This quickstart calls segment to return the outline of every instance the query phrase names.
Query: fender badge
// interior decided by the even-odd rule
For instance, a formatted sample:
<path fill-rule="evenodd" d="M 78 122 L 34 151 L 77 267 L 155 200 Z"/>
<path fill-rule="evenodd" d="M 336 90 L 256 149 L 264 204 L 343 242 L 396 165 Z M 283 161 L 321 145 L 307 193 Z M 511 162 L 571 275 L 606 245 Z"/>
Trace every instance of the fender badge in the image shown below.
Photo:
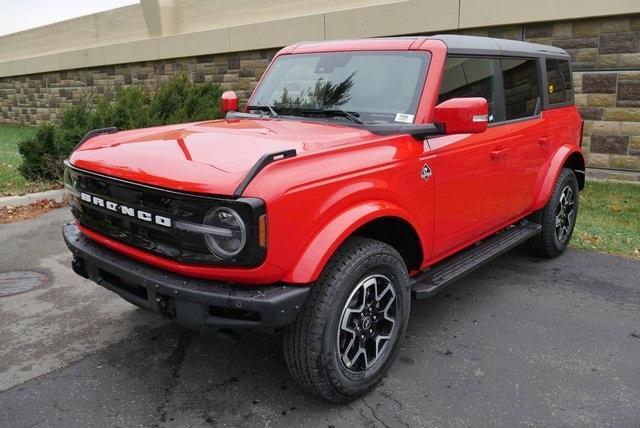
<path fill-rule="evenodd" d="M 426 164 L 425 163 L 421 171 L 421 176 L 425 181 L 429 179 L 429 178 L 432 174 L 432 172 L 428 165 Z"/>

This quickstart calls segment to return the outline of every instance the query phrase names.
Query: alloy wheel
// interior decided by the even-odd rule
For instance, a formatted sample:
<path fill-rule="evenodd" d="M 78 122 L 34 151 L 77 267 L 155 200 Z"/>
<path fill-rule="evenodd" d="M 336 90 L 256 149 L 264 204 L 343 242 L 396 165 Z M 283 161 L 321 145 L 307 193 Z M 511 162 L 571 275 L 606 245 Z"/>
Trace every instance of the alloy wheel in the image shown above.
<path fill-rule="evenodd" d="M 392 338 L 396 321 L 397 297 L 393 285 L 389 279 L 382 275 L 370 275 L 358 283 L 348 298 L 342 312 L 338 332 L 337 343 L 339 359 L 345 368 L 350 372 L 359 373 L 363 372 L 380 360 Z"/>
<path fill-rule="evenodd" d="M 571 186 L 566 186 L 562 191 L 556 208 L 555 223 L 555 235 L 559 243 L 560 242 L 567 238 L 570 233 L 575 217 L 575 193 Z"/>

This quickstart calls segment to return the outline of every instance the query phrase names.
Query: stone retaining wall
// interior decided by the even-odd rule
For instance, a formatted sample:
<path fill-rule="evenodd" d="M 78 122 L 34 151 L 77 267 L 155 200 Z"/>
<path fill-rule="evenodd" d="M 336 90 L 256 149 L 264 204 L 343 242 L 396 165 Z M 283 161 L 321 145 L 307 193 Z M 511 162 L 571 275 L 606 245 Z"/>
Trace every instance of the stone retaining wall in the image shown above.
<path fill-rule="evenodd" d="M 203 56 L 89 68 L 5 78 L 0 78 L 0 122 L 33 125 L 56 120 L 63 108 L 70 105 L 86 96 L 96 98 L 118 87 L 137 85 L 151 86 L 176 73 L 186 73 L 196 82 L 212 81 L 220 83 L 223 88 L 236 90 L 240 99 L 247 99 L 277 50 L 265 50 Z"/>
<path fill-rule="evenodd" d="M 589 166 L 597 168 L 620 169 L 640 172 L 640 14 L 615 17 L 516 25 L 468 30 L 461 33 L 518 39 L 562 47 L 570 53 L 574 68 L 575 101 L 585 120 L 584 145 L 589 151 Z M 34 124 L 56 120 L 62 108 L 89 94 L 100 95 L 117 86 L 136 85 L 152 85 L 174 73 L 185 72 L 196 81 L 217 81 L 226 89 L 235 89 L 242 101 L 248 97 L 277 49 L 267 50 L 211 55 L 36 74 L 0 79 L 0 122 Z"/>
<path fill-rule="evenodd" d="M 480 35 L 516 39 L 561 47 L 571 55 L 574 73 L 575 101 L 585 121 L 583 140 L 583 145 L 588 151 L 588 165 L 593 168 L 616 169 L 640 172 L 640 15 L 626 15 L 626 16 L 520 25 L 463 31 L 463 34 Z M 602 173 L 592 174 L 599 178 L 613 177 L 621 179 L 640 179 L 640 175 Z"/>
<path fill-rule="evenodd" d="M 585 121 L 583 139 L 583 145 L 589 148 L 589 165 L 593 167 L 626 169 L 640 171 L 640 71 L 613 71 L 605 73 L 596 72 L 590 73 L 579 72 L 574 74 L 574 84 L 576 92 L 576 103 L 580 106 L 580 110 Z"/>

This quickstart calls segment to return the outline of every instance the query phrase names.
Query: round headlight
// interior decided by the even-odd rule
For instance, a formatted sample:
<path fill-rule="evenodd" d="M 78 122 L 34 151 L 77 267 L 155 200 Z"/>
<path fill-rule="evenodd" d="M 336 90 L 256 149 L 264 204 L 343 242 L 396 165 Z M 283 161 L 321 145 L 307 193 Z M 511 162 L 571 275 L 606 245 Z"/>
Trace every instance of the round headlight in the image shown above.
<path fill-rule="evenodd" d="M 226 230 L 230 231 L 229 236 L 206 234 L 204 236 L 206 244 L 211 252 L 221 257 L 231 257 L 237 255 L 244 248 L 246 241 L 246 230 L 245 225 L 239 214 L 235 211 L 229 208 L 223 207 L 216 207 L 207 212 L 204 218 L 204 224 Z"/>

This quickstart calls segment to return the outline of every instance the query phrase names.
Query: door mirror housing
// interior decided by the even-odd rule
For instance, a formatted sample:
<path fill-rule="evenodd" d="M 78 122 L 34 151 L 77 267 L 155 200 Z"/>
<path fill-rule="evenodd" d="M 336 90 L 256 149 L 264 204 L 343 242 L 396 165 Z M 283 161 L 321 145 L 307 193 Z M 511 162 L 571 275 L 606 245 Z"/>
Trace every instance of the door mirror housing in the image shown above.
<path fill-rule="evenodd" d="M 238 99 L 237 94 L 233 91 L 225 91 L 222 95 L 220 101 L 220 109 L 222 114 L 225 115 L 229 112 L 238 111 Z"/>
<path fill-rule="evenodd" d="M 486 99 L 481 97 L 470 97 L 466 98 L 452 98 L 437 105 L 434 110 L 434 122 L 443 126 L 445 134 L 477 133 L 481 133 L 486 130 L 488 123 L 488 104 Z"/>

